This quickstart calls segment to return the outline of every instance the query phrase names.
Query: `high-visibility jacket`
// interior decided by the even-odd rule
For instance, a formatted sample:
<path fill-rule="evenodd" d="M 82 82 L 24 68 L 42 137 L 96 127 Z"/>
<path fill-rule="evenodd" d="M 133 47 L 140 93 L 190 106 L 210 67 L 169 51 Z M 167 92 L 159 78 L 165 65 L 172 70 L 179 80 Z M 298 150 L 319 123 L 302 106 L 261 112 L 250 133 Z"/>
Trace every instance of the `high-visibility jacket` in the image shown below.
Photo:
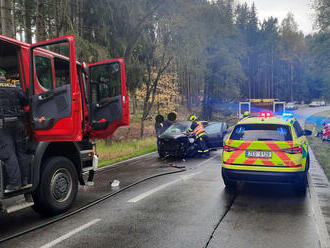
<path fill-rule="evenodd" d="M 198 138 L 205 134 L 205 131 L 203 126 L 201 122 L 197 121 L 193 121 L 195 122 L 192 122 L 191 127 L 190 126 L 189 131 L 192 131 L 197 138 Z"/>

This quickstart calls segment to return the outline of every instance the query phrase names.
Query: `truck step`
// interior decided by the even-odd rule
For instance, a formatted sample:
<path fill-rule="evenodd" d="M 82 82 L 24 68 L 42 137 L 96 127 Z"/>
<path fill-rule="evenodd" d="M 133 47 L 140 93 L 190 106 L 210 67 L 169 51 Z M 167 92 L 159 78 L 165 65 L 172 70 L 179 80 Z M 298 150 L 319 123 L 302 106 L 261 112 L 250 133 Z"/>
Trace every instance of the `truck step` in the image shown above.
<path fill-rule="evenodd" d="M 0 200 L 0 202 L 1 210 L 6 213 L 12 213 L 34 205 L 34 203 L 30 194 L 28 194 L 24 196 L 17 196 L 12 198 Z"/>
<path fill-rule="evenodd" d="M 11 213 L 21 210 L 25 208 L 30 207 L 34 205 L 34 202 L 22 202 L 22 203 L 6 208 L 5 212 L 7 213 Z"/>
<path fill-rule="evenodd" d="M 23 186 L 20 188 L 16 190 L 13 190 L 9 191 L 5 190 L 4 193 L 7 194 L 19 191 L 21 191 L 21 190 L 30 188 L 34 185 L 30 184 L 26 184 L 28 185 Z"/>

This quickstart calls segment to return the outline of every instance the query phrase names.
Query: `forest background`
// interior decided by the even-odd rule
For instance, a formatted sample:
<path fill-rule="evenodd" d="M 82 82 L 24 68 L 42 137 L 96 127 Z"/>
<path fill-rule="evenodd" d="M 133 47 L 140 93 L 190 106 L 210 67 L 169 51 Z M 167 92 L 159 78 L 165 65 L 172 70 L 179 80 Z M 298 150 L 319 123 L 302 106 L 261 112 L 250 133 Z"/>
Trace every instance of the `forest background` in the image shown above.
<path fill-rule="evenodd" d="M 315 23 L 315 32 L 306 36 L 300 31 L 291 13 L 280 23 L 274 16 L 259 21 L 257 6 L 238 3 L 232 0 L 98 0 L 1 0 L 0 22 L 0 33 L 28 43 L 32 43 L 68 34 L 75 34 L 78 59 L 87 63 L 124 56 L 126 65 L 127 84 L 130 96 L 132 123 L 139 123 L 140 136 L 145 136 L 145 122 L 152 119 L 158 114 L 166 114 L 172 111 L 179 113 L 181 119 L 185 119 L 187 113 L 196 113 L 206 120 L 219 119 L 237 112 L 237 102 L 248 98 L 276 98 L 286 101 L 296 101 L 302 103 L 308 103 L 316 98 L 330 101 L 330 2 L 326 0 L 315 0 L 312 7 L 316 10 Z"/>

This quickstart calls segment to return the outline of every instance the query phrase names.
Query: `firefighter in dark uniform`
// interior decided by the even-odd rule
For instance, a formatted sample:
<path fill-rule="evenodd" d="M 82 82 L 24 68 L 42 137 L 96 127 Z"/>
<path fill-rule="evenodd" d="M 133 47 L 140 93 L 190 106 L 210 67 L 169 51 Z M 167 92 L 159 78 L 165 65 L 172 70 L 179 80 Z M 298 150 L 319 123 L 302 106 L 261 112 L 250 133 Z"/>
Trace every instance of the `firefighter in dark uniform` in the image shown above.
<path fill-rule="evenodd" d="M 205 140 L 203 136 L 206 134 L 203 126 L 202 123 L 197 120 L 198 119 L 197 116 L 193 115 L 190 116 L 190 121 L 192 121 L 192 123 L 189 129 L 188 128 L 188 132 L 192 132 L 195 136 L 199 149 L 198 148 L 198 153 L 205 156 L 209 156 L 209 152 L 210 153 L 208 148 L 206 145 Z"/>
<path fill-rule="evenodd" d="M 16 85 L 7 81 L 4 75 L 0 70 L 0 159 L 4 162 L 6 177 L 6 187 L 5 192 L 9 192 L 17 190 L 22 186 L 28 185 L 29 175 L 29 166 L 28 168 L 29 159 L 25 149 L 25 138 L 24 111 L 23 107 L 29 104 L 28 98 L 20 87 L 16 87 Z"/>

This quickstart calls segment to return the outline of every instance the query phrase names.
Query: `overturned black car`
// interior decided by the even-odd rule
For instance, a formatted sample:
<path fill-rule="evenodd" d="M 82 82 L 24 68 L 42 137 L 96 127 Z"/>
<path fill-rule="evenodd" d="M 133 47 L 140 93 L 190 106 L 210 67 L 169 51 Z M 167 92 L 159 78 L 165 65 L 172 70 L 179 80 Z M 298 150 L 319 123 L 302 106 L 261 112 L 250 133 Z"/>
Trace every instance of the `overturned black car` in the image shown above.
<path fill-rule="evenodd" d="M 191 124 L 190 120 L 185 122 L 180 122 L 172 124 L 164 133 L 159 136 L 158 141 L 158 153 L 161 158 L 169 157 L 182 158 L 192 157 L 196 155 L 198 150 L 198 147 L 193 134 L 188 134 L 187 131 Z M 203 137 L 205 138 L 207 146 L 211 149 L 218 148 L 223 146 L 223 138 L 229 125 L 223 122 L 202 122 L 204 126 L 206 133 Z"/>

